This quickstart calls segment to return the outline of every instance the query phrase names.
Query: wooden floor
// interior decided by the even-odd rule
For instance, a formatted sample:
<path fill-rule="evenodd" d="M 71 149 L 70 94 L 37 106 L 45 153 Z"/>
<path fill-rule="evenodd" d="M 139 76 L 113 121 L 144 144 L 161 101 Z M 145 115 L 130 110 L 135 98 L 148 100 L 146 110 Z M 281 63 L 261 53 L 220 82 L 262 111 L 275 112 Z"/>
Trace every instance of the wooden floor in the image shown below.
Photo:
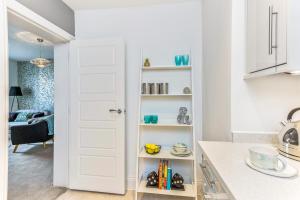
<path fill-rule="evenodd" d="M 68 191 L 56 199 L 57 200 L 134 200 L 134 197 L 135 191 L 132 190 L 127 192 L 127 194 L 123 196 L 121 195 L 104 194 L 100 193 L 86 192 L 69 190 Z M 158 196 L 154 196 L 156 197 L 151 197 L 147 199 L 156 200 L 160 200 L 165 199 Z M 198 200 L 200 200 L 202 199 L 201 194 L 198 198 Z M 184 198 L 175 198 L 177 200 L 181 200 Z M 172 200 L 174 200 L 174 198 L 172 198 Z"/>
<path fill-rule="evenodd" d="M 68 190 L 67 192 L 62 195 L 58 198 L 55 200 L 134 200 L 134 191 L 128 191 L 126 195 L 122 196 L 123 195 L 114 195 L 97 193 L 89 192 L 76 191 Z"/>

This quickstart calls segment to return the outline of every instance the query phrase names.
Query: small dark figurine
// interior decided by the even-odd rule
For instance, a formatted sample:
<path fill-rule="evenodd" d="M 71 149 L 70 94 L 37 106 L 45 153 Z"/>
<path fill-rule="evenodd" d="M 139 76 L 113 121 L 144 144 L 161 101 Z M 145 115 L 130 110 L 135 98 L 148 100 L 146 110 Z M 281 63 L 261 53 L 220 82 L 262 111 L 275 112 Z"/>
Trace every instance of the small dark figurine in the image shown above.
<path fill-rule="evenodd" d="M 149 175 L 148 173 L 147 179 L 147 183 L 146 187 L 156 187 L 158 184 L 158 176 L 156 172 L 154 171 L 152 171 Z"/>
<path fill-rule="evenodd" d="M 180 174 L 176 173 L 175 173 L 172 179 L 172 189 L 184 190 L 184 186 L 183 183 L 184 185 L 184 180 L 182 176 Z"/>

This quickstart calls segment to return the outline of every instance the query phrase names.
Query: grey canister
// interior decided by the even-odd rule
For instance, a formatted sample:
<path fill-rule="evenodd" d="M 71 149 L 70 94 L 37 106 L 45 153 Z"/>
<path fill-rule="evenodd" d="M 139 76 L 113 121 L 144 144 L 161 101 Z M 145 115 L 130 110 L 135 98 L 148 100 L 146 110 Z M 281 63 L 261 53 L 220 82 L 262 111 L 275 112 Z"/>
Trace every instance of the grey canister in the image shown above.
<path fill-rule="evenodd" d="M 149 94 L 155 94 L 154 91 L 155 93 L 154 88 L 155 84 L 153 83 L 148 83 L 149 89 Z"/>
<path fill-rule="evenodd" d="M 147 84 L 146 83 L 142 83 L 141 93 L 143 94 L 147 94 L 146 90 L 147 88 Z"/>
<path fill-rule="evenodd" d="M 151 87 L 151 83 L 146 83 L 145 95 L 146 94 L 151 94 L 151 89 L 150 91 Z"/>
<path fill-rule="evenodd" d="M 158 83 L 159 87 L 159 94 L 164 94 L 163 91 L 163 85 L 165 84 L 161 83 Z"/>
<path fill-rule="evenodd" d="M 160 94 L 160 84 L 159 83 L 155 83 L 153 87 L 154 87 L 153 90 L 153 94 Z"/>
<path fill-rule="evenodd" d="M 163 83 L 163 94 L 168 94 L 169 92 L 169 84 L 167 83 Z"/>

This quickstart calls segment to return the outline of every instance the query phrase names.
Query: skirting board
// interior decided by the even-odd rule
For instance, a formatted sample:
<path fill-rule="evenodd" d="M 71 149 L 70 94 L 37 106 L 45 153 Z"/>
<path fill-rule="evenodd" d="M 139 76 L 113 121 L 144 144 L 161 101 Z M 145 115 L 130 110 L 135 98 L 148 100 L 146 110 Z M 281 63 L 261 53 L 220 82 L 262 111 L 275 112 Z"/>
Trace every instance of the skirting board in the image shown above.
<path fill-rule="evenodd" d="M 128 177 L 127 180 L 127 190 L 135 190 L 136 186 L 135 181 L 136 183 L 135 177 Z"/>
<path fill-rule="evenodd" d="M 232 134 L 233 142 L 242 143 L 260 143 L 277 144 L 278 142 L 278 132 L 262 132 L 244 131 L 232 131 Z"/>

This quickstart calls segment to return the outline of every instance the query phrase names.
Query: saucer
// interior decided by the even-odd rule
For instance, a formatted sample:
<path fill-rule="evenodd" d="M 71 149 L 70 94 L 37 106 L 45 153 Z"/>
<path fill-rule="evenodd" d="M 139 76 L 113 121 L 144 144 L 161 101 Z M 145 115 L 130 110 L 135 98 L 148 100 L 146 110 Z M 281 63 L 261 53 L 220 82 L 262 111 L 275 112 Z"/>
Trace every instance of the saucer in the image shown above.
<path fill-rule="evenodd" d="M 282 170 L 278 171 L 274 170 L 269 170 L 260 168 L 252 164 L 252 163 L 249 157 L 248 156 L 245 160 L 246 164 L 251 168 L 257 171 L 268 175 L 284 178 L 288 178 L 293 177 L 297 175 L 298 175 L 298 170 L 290 165 L 288 164 L 286 164 L 286 168 Z M 280 159 L 279 158 L 280 168 L 284 165 Z"/>
<path fill-rule="evenodd" d="M 191 155 L 192 153 L 192 151 L 190 150 L 185 151 L 187 152 L 181 153 L 177 152 L 173 149 L 171 149 L 170 153 L 175 156 L 182 157 L 187 157 Z"/>

